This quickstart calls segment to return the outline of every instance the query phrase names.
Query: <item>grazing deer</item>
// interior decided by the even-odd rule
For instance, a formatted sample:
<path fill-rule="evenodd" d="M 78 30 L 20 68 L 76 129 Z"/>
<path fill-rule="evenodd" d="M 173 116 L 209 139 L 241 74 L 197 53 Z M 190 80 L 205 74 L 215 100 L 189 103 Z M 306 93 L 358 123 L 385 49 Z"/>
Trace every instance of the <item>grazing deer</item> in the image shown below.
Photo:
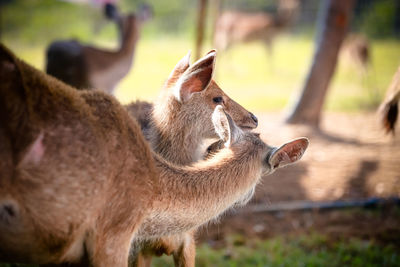
<path fill-rule="evenodd" d="M 385 99 L 383 101 L 379 109 L 381 114 L 382 120 L 382 125 L 384 129 L 385 129 L 387 133 L 392 132 L 394 135 L 395 131 L 395 128 L 398 117 L 399 107 L 398 109 L 398 104 L 400 100 L 400 66 L 396 72 L 388 88 Z"/>
<path fill-rule="evenodd" d="M 276 168 L 295 162 L 300 159 L 308 145 L 308 140 L 303 138 L 292 141 L 278 148 L 273 148 L 263 143 L 257 134 L 241 131 L 219 105 L 211 117 L 215 130 L 224 142 L 225 147 L 209 159 L 190 166 L 180 167 L 170 163 L 151 150 L 144 138 L 138 125 L 113 97 L 98 91 L 78 91 L 40 72 L 19 60 L 4 47 L 0 45 L 0 147 L 0 165 L 0 262 L 17 262 L 47 264 L 78 263 L 85 258 L 90 266 L 128 266 L 128 254 L 131 243 L 136 244 L 141 241 L 189 231 L 211 220 L 236 203 L 245 200 L 264 174 L 272 173 Z M 197 86 L 201 86 L 205 80 L 212 80 L 199 74 Z"/>
<path fill-rule="evenodd" d="M 76 40 L 62 41 L 56 41 L 49 45 L 47 49 L 47 59 L 46 72 L 70 85 L 79 89 L 88 89 L 93 88 L 100 89 L 112 94 L 116 86 L 128 73 L 132 65 L 136 46 L 140 33 L 141 26 L 151 15 L 151 10 L 149 6 L 145 5 L 140 8 L 138 14 L 120 15 L 115 6 L 108 4 L 105 7 L 105 13 L 108 18 L 113 20 L 117 25 L 120 37 L 120 44 L 118 49 L 114 51 L 82 44 Z"/>
<path fill-rule="evenodd" d="M 216 105 L 222 105 L 225 110 L 242 129 L 246 130 L 256 128 L 258 121 L 256 117 L 234 101 L 222 91 L 214 81 L 195 87 L 198 75 L 212 76 L 214 72 L 216 54 L 214 49 L 190 67 L 190 54 L 188 54 L 179 62 L 171 73 L 159 97 L 154 104 L 138 101 L 127 106 L 130 114 L 138 120 L 146 137 L 149 141 L 152 148 L 170 162 L 180 165 L 189 165 L 201 159 L 203 154 L 202 147 L 204 139 L 218 137 L 210 120 L 211 115 Z M 163 252 L 173 255 L 177 266 L 193 266 L 195 257 L 194 231 L 181 235 L 162 239 L 155 242 L 147 242 L 143 249 L 143 253 L 138 260 L 143 265 L 149 265 L 151 261 L 151 255 L 159 255 Z M 194 96 L 187 99 L 190 95 Z"/>
<path fill-rule="evenodd" d="M 249 13 L 238 11 L 229 11 L 223 12 L 217 20 L 214 39 L 214 46 L 220 51 L 224 51 L 236 43 L 255 41 L 262 41 L 266 46 L 270 55 L 272 55 L 272 42 L 275 36 L 292 25 L 297 15 L 299 8 L 299 0 L 279 0 L 277 14 L 263 12 Z"/>

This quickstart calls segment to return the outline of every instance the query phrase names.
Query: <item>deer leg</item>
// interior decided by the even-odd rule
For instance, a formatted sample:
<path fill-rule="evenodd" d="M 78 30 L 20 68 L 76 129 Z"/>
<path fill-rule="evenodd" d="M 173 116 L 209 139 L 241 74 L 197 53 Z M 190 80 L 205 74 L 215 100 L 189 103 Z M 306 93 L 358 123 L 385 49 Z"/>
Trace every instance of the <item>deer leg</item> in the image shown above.
<path fill-rule="evenodd" d="M 140 223 L 139 219 L 134 226 L 124 229 L 118 225 L 114 225 L 110 229 L 110 225 L 100 229 L 109 229 L 104 231 L 96 231 L 96 235 L 92 253 L 92 261 L 94 267 L 107 267 L 111 266 L 120 267 L 128 267 L 128 261 L 131 243 Z"/>
<path fill-rule="evenodd" d="M 151 265 L 152 259 L 152 255 L 148 255 L 141 253 L 140 252 L 137 258 L 136 265 L 134 266 L 141 267 L 150 267 Z"/>
<path fill-rule="evenodd" d="M 176 267 L 194 267 L 195 265 L 195 253 L 196 255 L 195 246 L 194 233 L 185 233 L 184 236 L 185 240 L 181 243 L 183 243 L 177 251 L 174 251 L 173 255 L 174 261 Z"/>

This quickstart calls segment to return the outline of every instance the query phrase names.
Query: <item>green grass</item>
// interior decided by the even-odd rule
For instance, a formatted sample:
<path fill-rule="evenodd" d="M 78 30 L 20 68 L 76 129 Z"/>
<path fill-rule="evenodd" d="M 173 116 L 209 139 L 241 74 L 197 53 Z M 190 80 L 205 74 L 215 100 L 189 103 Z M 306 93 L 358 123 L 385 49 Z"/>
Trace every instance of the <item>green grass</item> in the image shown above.
<path fill-rule="evenodd" d="M 290 267 L 295 266 L 359 266 L 400 266 L 400 253 L 392 246 L 388 245 L 384 246 L 378 245 L 371 241 L 364 241 L 356 239 L 346 240 L 333 242 L 328 240 L 324 235 L 313 234 L 294 237 L 279 237 L 267 240 L 253 240 L 243 243 L 234 241 L 242 237 L 233 237 L 226 248 L 215 250 L 206 245 L 199 246 L 197 250 L 196 261 L 196 266 L 222 267 L 257 266 L 286 266 Z M 173 266 L 171 257 L 164 256 L 155 260 L 153 266 Z"/>
<path fill-rule="evenodd" d="M 253 110 L 262 111 L 281 110 L 288 106 L 290 100 L 301 89 L 311 61 L 313 50 L 313 40 L 302 36 L 282 36 L 275 41 L 273 56 L 269 55 L 264 47 L 259 43 L 254 43 L 238 45 L 225 53 L 219 53 L 217 61 L 217 70 L 215 78 L 223 90 L 247 108 Z M 341 60 L 327 96 L 326 109 L 333 111 L 355 111 L 375 108 L 380 101 L 400 61 L 399 41 L 390 40 L 372 42 L 372 67 L 366 77 L 362 77 L 355 67 Z M 116 93 L 117 98 L 124 104 L 136 99 L 153 100 L 157 95 L 165 80 L 174 66 L 193 46 L 192 39 L 162 35 L 157 37 L 148 37 L 144 31 L 144 37 L 138 44 L 134 65 L 130 73 L 120 84 Z M 22 58 L 41 69 L 44 69 L 44 53 L 46 44 L 38 44 L 32 45 L 16 40 L 4 38 L 5 43 L 13 49 Z M 105 38 L 100 38 L 96 43 L 108 47 L 112 47 L 116 45 Z M 211 47 L 207 45 L 203 53 Z"/>
<path fill-rule="evenodd" d="M 214 249 L 206 244 L 198 246 L 196 252 L 196 267 L 218 267 L 267 266 L 271 267 L 278 266 L 298 267 L 303 266 L 314 267 L 312 266 L 337 267 L 341 266 L 368 267 L 376 266 L 383 267 L 391 267 L 400 266 L 400 251 L 391 245 L 379 245 L 371 241 L 355 239 L 336 241 L 329 240 L 326 236 L 314 233 L 309 235 L 278 237 L 267 240 L 246 240 L 240 236 L 231 236 L 226 247 L 222 249 Z M 173 266 L 173 262 L 172 257 L 166 256 L 158 258 L 154 258 L 152 266 L 158 267 Z M 0 267 L 36 267 L 36 265 L 21 265 L 1 264 L 0 262 Z"/>

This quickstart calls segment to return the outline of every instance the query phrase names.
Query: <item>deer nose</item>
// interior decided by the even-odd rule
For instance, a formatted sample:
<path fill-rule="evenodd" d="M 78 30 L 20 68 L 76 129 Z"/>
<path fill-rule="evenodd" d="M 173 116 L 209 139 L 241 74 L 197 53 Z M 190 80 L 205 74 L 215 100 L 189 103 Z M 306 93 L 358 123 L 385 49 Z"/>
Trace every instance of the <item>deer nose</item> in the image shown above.
<path fill-rule="evenodd" d="M 258 120 L 256 116 L 252 113 L 250 111 L 250 116 L 253 121 L 255 122 L 256 126 L 258 126 Z"/>

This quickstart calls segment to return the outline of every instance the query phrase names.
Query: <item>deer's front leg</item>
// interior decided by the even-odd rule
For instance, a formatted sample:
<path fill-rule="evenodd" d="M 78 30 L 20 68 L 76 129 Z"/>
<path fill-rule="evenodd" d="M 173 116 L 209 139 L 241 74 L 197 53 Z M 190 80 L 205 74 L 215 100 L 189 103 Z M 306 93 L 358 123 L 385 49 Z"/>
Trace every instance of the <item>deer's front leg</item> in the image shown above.
<path fill-rule="evenodd" d="M 183 239 L 182 245 L 179 249 L 174 251 L 173 255 L 174 261 L 176 267 L 194 267 L 195 265 L 195 255 L 196 253 L 195 246 L 194 232 L 193 232 L 183 234 Z"/>
<path fill-rule="evenodd" d="M 152 257 L 152 255 L 142 254 L 144 253 L 139 253 L 138 257 L 137 258 L 136 265 L 134 266 L 139 267 L 151 267 Z"/>
<path fill-rule="evenodd" d="M 131 244 L 135 234 L 141 224 L 139 219 L 127 228 L 126 225 L 119 225 L 118 223 L 109 225 L 106 227 L 101 227 L 102 230 L 96 232 L 94 244 L 92 254 L 92 261 L 94 267 L 108 267 L 112 266 L 119 267 L 128 267 L 128 261 Z"/>

